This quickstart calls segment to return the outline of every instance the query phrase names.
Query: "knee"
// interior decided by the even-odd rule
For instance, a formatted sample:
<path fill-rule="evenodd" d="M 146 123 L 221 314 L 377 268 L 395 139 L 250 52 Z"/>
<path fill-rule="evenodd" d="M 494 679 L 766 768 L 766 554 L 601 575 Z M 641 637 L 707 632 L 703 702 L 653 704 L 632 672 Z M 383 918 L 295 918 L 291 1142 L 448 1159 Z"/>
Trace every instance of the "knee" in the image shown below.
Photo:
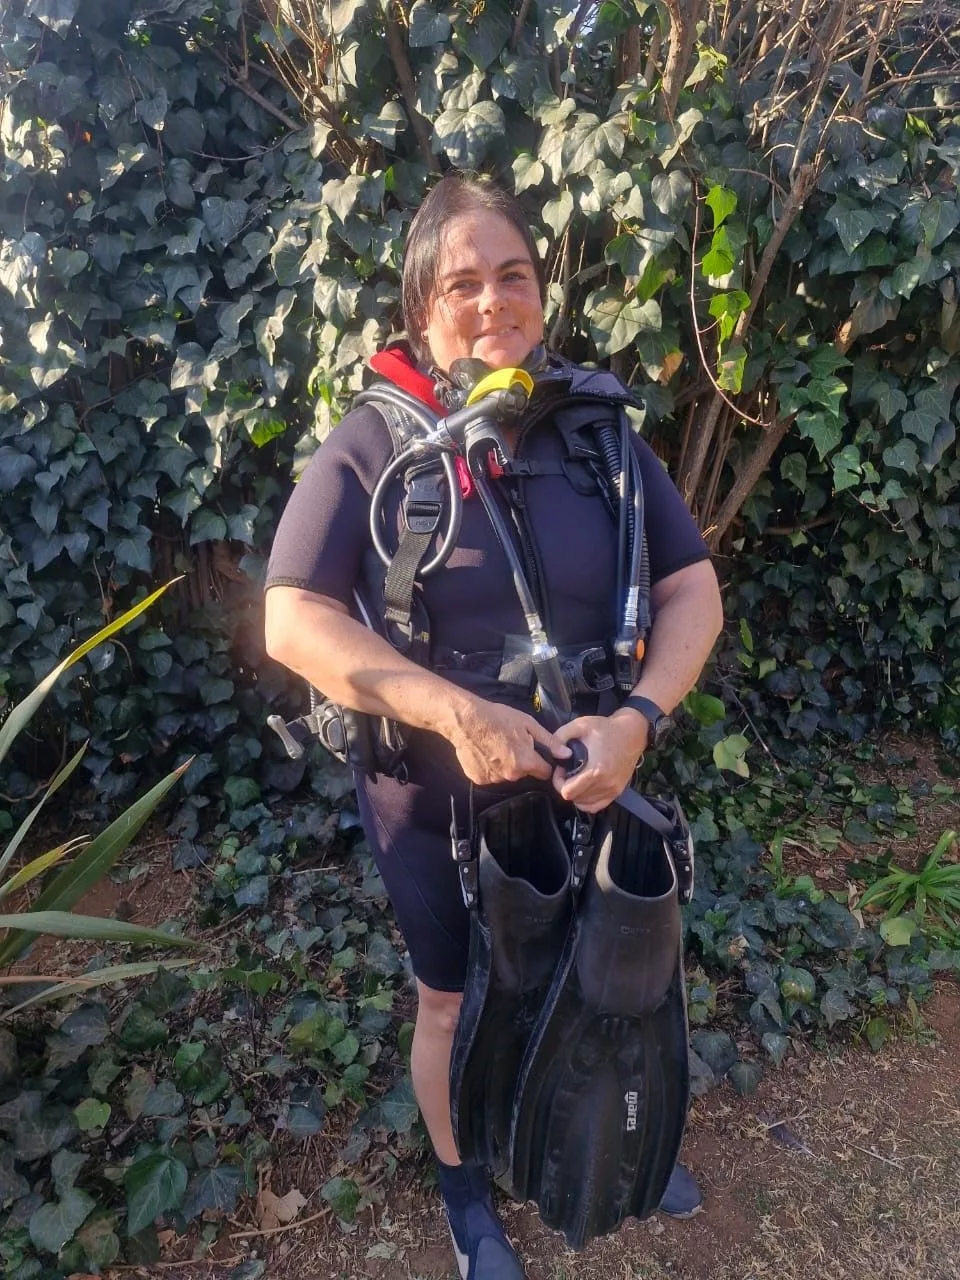
<path fill-rule="evenodd" d="M 417 1028 L 452 1038 L 457 1024 L 463 993 L 441 991 L 427 987 L 418 981 L 418 992 L 419 1000 L 417 1018 Z"/>

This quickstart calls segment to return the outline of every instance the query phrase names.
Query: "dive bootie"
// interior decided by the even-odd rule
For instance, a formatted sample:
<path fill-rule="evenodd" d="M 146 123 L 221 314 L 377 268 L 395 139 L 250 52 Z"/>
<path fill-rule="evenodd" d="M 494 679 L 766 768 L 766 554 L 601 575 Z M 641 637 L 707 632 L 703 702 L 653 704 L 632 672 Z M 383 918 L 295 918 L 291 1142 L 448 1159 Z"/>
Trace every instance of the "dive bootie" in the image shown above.
<path fill-rule="evenodd" d="M 468 974 L 451 1056 L 451 1113 L 454 1136 L 462 1160 L 486 1166 L 499 1176 L 508 1168 L 511 1115 L 523 1055 L 563 949 L 571 917 L 570 858 L 558 826 L 550 796 L 543 792 L 526 792 L 487 808 L 475 819 L 469 843 L 461 840 L 458 858 L 464 894 L 471 911 Z"/>
<path fill-rule="evenodd" d="M 438 1178 L 461 1280 L 525 1280 L 524 1272 L 515 1251 L 505 1235 L 492 1202 L 490 1183 L 485 1171 L 476 1165 L 446 1166 L 438 1162 Z"/>
<path fill-rule="evenodd" d="M 589 1239 L 616 1230 L 627 1216 L 645 1217 L 655 1212 L 664 1197 L 681 1143 L 689 1095 L 687 1028 L 677 878 L 667 844 L 657 832 L 616 804 L 598 820 L 598 852 L 542 1014 L 528 1047 L 518 1087 L 511 1137 L 511 1180 L 517 1197 L 536 1201 L 544 1223 L 563 1232 L 569 1246 L 580 1249 Z"/>

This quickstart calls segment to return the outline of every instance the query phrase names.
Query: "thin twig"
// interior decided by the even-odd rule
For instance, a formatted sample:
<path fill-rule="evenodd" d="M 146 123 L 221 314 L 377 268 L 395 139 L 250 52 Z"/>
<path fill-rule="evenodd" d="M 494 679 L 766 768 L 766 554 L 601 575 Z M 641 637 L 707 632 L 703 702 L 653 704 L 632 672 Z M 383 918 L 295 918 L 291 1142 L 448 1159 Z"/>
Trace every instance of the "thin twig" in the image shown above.
<path fill-rule="evenodd" d="M 736 691 L 729 683 L 726 687 L 737 704 L 760 745 L 771 761 L 777 774 L 782 776 L 783 771 L 749 713 Z"/>
<path fill-rule="evenodd" d="M 332 1209 L 328 1206 L 314 1214 L 302 1219 L 298 1219 L 290 1223 L 274 1228 L 252 1230 L 229 1234 L 230 1240 L 235 1240 L 274 1236 L 288 1231 L 297 1229 L 331 1215 Z"/>
<path fill-rule="evenodd" d="M 892 1166 L 903 1172 L 904 1167 L 902 1163 L 888 1158 L 879 1154 L 871 1149 L 866 1148 L 853 1143 L 849 1144 L 854 1149 L 870 1156 L 875 1159 Z"/>

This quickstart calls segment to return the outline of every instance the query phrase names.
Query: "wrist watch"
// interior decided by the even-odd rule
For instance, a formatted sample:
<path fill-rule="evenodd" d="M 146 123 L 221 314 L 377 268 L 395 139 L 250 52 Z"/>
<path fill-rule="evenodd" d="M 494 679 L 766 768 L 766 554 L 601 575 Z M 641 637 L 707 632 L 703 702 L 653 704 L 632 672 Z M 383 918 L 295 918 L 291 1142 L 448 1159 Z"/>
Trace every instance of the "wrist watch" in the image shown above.
<path fill-rule="evenodd" d="M 621 706 L 630 708 L 637 711 L 644 716 L 650 726 L 650 745 L 655 749 L 661 746 L 674 725 L 673 719 L 666 713 L 651 699 L 637 695 L 631 695 L 625 699 Z"/>

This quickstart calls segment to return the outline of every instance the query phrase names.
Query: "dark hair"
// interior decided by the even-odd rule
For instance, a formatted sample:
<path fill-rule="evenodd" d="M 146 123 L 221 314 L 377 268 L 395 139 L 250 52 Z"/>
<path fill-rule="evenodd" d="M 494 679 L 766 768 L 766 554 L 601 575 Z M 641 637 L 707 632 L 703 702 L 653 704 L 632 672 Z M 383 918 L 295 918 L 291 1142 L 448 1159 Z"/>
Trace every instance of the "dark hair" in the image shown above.
<path fill-rule="evenodd" d="M 474 173 L 458 172 L 446 176 L 429 192 L 413 219 L 406 239 L 402 273 L 402 309 L 407 338 L 419 360 L 429 355 L 422 338 L 431 298 L 437 288 L 439 263 L 447 227 L 456 216 L 480 208 L 497 213 L 514 226 L 521 236 L 531 258 L 542 301 L 546 300 L 546 284 L 543 264 L 530 228 L 518 200 L 494 181 Z"/>

